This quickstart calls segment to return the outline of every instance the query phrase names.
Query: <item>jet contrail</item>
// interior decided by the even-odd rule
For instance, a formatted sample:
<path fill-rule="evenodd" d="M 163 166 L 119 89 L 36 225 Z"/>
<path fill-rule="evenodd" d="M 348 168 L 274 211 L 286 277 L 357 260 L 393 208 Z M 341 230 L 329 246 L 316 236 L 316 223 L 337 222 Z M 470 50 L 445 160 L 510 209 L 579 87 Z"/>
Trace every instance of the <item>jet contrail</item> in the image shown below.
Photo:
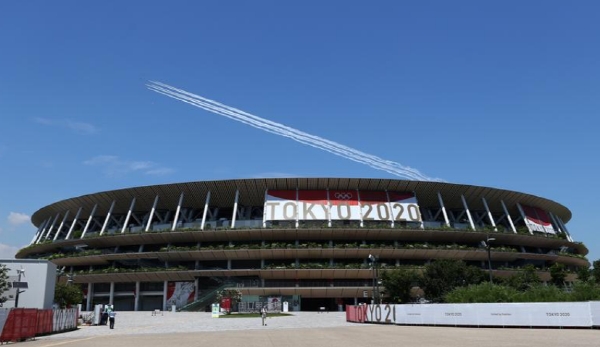
<path fill-rule="evenodd" d="M 317 142 L 330 148 L 333 147 L 341 151 L 345 151 L 349 155 L 352 153 L 361 157 L 373 160 L 379 163 L 374 165 L 380 165 L 382 163 L 396 167 L 391 170 L 409 171 L 416 176 L 411 179 L 422 180 L 430 180 L 415 170 L 391 161 L 385 161 L 382 159 L 325 139 L 305 133 L 295 129 L 253 115 L 217 102 L 185 91 L 159 82 L 153 82 L 155 89 L 161 89 L 161 91 L 167 92 L 167 95 L 185 102 L 189 101 L 196 106 L 213 112 L 218 110 L 237 113 L 233 117 L 225 116 L 245 123 L 250 118 L 259 123 L 257 128 L 268 127 L 275 131 L 276 134 L 289 137 L 290 133 L 296 136 L 299 136 L 311 142 Z M 211 103 L 215 105 L 206 105 Z M 203 100 L 201 104 L 199 100 Z M 214 113 L 223 114 L 218 112 Z"/>
<path fill-rule="evenodd" d="M 230 111 L 220 109 L 216 109 L 203 103 L 185 96 L 168 94 L 158 88 L 153 90 L 179 100 L 224 116 L 272 133 L 293 139 L 301 143 L 309 145 L 350 159 L 359 162 L 364 163 L 366 159 L 362 159 L 351 153 L 338 153 L 341 151 L 328 144 L 317 145 L 314 141 L 307 141 L 305 136 L 299 136 L 295 134 L 277 129 L 275 129 L 271 126 L 262 124 L 244 117 L 240 118 L 239 114 L 234 114 Z M 384 166 L 383 168 L 381 164 L 372 161 L 369 165 L 389 172 L 396 175 L 398 174 L 393 167 L 390 172 L 390 168 Z M 419 176 L 412 179 L 421 179 Z"/>
<path fill-rule="evenodd" d="M 356 162 L 362 163 L 379 170 L 382 170 L 394 175 L 414 180 L 431 181 L 439 181 L 439 179 L 430 178 L 422 174 L 418 170 L 404 166 L 398 163 L 380 158 L 323 138 L 303 132 L 299 130 L 265 119 L 215 101 L 160 82 L 149 81 L 151 82 L 146 86 L 153 91 L 184 102 L 211 112 L 237 121 L 274 134 L 290 138 L 297 142 L 317 148 Z"/>

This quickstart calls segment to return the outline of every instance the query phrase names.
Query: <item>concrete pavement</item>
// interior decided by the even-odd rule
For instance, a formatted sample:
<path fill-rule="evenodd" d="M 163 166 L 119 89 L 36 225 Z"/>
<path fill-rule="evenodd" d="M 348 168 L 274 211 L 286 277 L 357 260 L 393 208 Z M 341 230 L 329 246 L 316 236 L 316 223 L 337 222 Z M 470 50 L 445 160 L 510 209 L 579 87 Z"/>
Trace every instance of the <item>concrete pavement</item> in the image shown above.
<path fill-rule="evenodd" d="M 211 313 L 180 313 L 164 312 L 164 315 L 152 316 L 150 312 L 118 312 L 116 319 L 115 329 L 110 329 L 106 326 L 84 326 L 76 331 L 42 337 L 26 343 L 28 347 L 50 347 L 59 346 L 98 347 L 136 346 L 143 347 L 175 346 L 179 347 L 196 346 L 303 346 L 320 347 L 381 346 L 385 345 L 426 347 L 430 346 L 471 347 L 513 346 L 542 347 L 560 346 L 579 347 L 600 346 L 600 330 L 564 329 L 506 329 L 431 327 L 414 327 L 347 323 L 343 312 L 318 313 L 314 312 L 294 312 L 292 316 L 267 318 L 267 327 L 261 326 L 261 318 L 211 318 Z"/>

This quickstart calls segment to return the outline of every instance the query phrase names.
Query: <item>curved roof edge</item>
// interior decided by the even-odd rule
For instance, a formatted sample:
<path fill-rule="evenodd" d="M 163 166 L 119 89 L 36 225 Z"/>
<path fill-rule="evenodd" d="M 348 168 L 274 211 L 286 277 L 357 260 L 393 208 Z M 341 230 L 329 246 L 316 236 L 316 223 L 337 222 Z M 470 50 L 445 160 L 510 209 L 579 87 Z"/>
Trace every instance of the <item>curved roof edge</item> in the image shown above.
<path fill-rule="evenodd" d="M 99 211 L 107 211 L 113 201 L 117 201 L 114 213 L 126 213 L 132 199 L 136 197 L 136 210 L 152 205 L 155 196 L 160 196 L 159 206 L 176 206 L 181 192 L 186 196 L 186 202 L 190 199 L 199 206 L 203 206 L 207 193 L 211 192 L 210 206 L 232 206 L 236 190 L 240 191 L 240 203 L 251 205 L 263 204 L 266 189 L 288 190 L 297 189 L 309 189 L 356 190 L 414 192 L 421 206 L 439 206 L 437 194 L 439 191 L 443 197 L 446 208 L 462 208 L 461 194 L 465 197 L 469 206 L 481 206 L 481 197 L 485 197 L 491 210 L 501 211 L 501 200 L 510 206 L 519 203 L 541 208 L 558 216 L 566 223 L 572 218 L 571 211 L 563 205 L 548 199 L 529 194 L 508 190 L 479 186 L 440 182 L 369 178 L 256 178 L 252 179 L 235 179 L 173 183 L 125 188 L 88 194 L 59 201 L 43 207 L 34 213 L 31 218 L 34 225 L 39 226 L 44 220 L 69 210 L 75 213 L 80 207 L 84 208 L 82 218 L 89 214 L 92 207 L 97 203 Z"/>

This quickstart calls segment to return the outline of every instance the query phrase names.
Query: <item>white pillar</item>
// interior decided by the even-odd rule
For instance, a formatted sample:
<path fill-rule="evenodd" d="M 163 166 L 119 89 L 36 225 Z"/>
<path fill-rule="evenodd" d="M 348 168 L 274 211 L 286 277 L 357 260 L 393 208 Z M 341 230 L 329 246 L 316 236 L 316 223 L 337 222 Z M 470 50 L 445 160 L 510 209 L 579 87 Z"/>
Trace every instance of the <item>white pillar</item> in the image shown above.
<path fill-rule="evenodd" d="M 181 192 L 178 204 L 177 206 L 171 231 L 174 231 L 176 228 L 179 216 L 181 209 L 182 204 L 184 196 L 184 194 L 185 193 Z"/>
<path fill-rule="evenodd" d="M 35 243 L 37 240 L 41 232 L 42 233 L 44 229 L 44 228 L 47 223 L 47 222 L 45 219 L 40 225 L 37 231 L 32 239 L 30 243 L 30 245 Z"/>
<path fill-rule="evenodd" d="M 121 233 L 124 233 L 128 226 L 130 218 L 136 202 L 136 198 L 134 197 L 131 202 L 130 207 L 126 216 L 124 224 L 122 228 Z"/>
<path fill-rule="evenodd" d="M 267 209 L 265 208 L 263 208 L 263 228 L 266 228 L 266 217 Z M 267 201 L 268 193 L 268 189 L 265 190 L 265 195 L 264 199 L 265 203 Z"/>
<path fill-rule="evenodd" d="M 234 202 L 233 213 L 232 218 L 231 229 L 234 229 L 235 227 L 236 220 L 238 209 L 239 190 L 237 188 L 236 191 Z"/>
<path fill-rule="evenodd" d="M 53 241 L 56 241 L 58 236 L 59 235 L 61 230 L 64 225 L 64 224 L 70 213 L 70 209 L 69 211 L 68 209 L 64 216 L 57 230 L 53 239 Z"/>
<path fill-rule="evenodd" d="M 44 240 L 47 240 L 52 230 L 60 215 L 60 213 L 57 213 L 49 229 L 48 229 L 44 238 Z"/>
<path fill-rule="evenodd" d="M 204 230 L 205 226 L 206 218 L 209 207 L 211 193 L 209 190 L 206 197 L 205 203 L 202 220 L 201 225 L 201 230 Z"/>
<path fill-rule="evenodd" d="M 517 231 L 511 217 L 507 208 L 503 200 L 501 200 L 501 204 L 504 212 L 506 216 L 508 221 L 511 228 L 514 233 L 517 233 Z"/>
<path fill-rule="evenodd" d="M 106 217 L 99 235 L 103 235 L 104 232 L 107 226 L 114 208 L 115 204 L 116 201 L 114 199 L 113 202 L 112 202 Z"/>
<path fill-rule="evenodd" d="M 485 197 L 482 197 L 482 201 L 486 210 L 489 220 L 495 231 L 498 231 L 496 224 L 494 220 L 491 212 L 488 205 L 486 200 Z"/>
<path fill-rule="evenodd" d="M 443 214 L 444 220 L 447 227 L 450 227 L 450 223 L 448 217 L 445 207 L 442 197 L 441 193 L 438 190 L 437 196 L 438 194 L 438 200 L 440 204 L 441 209 Z"/>
<path fill-rule="evenodd" d="M 77 212 L 72 222 L 66 237 L 65 239 L 68 240 L 70 237 L 76 225 L 81 213 L 82 209 L 82 207 L 80 207 Z"/>
<path fill-rule="evenodd" d="M 573 242 L 573 238 L 571 237 L 570 233 L 567 228 L 565 224 L 560 217 L 556 216 L 557 221 L 559 222 L 561 226 L 563 231 L 565 232 L 567 236 L 567 240 L 571 242 Z"/>
<path fill-rule="evenodd" d="M 156 208 L 159 198 L 158 194 L 155 198 L 150 214 L 148 220 L 145 230 L 145 232 L 148 232 L 152 222 L 152 220 L 154 216 Z"/>
<path fill-rule="evenodd" d="M 87 221 L 81 236 L 80 238 L 83 239 L 93 219 L 95 213 L 97 209 L 97 204 L 95 204 L 93 208 Z"/>
<path fill-rule="evenodd" d="M 471 215 L 465 198 L 464 195 L 461 194 L 461 199 L 467 215 L 471 228 L 474 232 L 476 229 Z"/>
<path fill-rule="evenodd" d="M 556 226 L 557 230 L 555 231 L 558 233 L 564 233 L 564 232 L 562 228 L 558 222 L 555 217 L 552 213 L 553 212 L 547 211 L 548 215 L 549 215 L 554 226 Z M 566 236 L 566 233 L 565 234 Z"/>
<path fill-rule="evenodd" d="M 46 221 L 44 228 L 37 239 L 36 238 L 36 243 L 37 243 L 41 242 L 45 234 L 51 223 L 52 217 L 49 217 Z"/>
<path fill-rule="evenodd" d="M 527 217 L 525 213 L 520 204 L 521 203 L 517 203 L 517 206 L 519 211 L 526 226 L 529 231 L 530 234 L 533 235 L 533 232 L 530 227 L 528 221 Z"/>

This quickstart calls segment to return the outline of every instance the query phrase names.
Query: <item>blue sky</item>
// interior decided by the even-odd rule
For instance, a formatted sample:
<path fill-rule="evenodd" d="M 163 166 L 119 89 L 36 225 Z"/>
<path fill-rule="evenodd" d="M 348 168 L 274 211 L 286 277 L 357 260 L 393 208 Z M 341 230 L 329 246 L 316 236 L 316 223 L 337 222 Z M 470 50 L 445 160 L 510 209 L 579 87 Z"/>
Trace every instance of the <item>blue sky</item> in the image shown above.
<path fill-rule="evenodd" d="M 39 208 L 62 199 L 95 192 L 134 186 L 186 181 L 269 176 L 393 177 L 387 173 L 235 122 L 149 91 L 144 85 L 150 80 L 161 81 L 290 126 L 417 169 L 427 175 L 453 182 L 516 190 L 552 199 L 570 208 L 574 216 L 568 226 L 574 238 L 590 247 L 589 260 L 600 259 L 600 240 L 597 217 L 600 206 L 598 115 L 600 108 L 600 2 L 518 1 L 491 2 L 471 1 L 301 1 L 111 1 L 93 2 L 1 1 L 0 10 L 0 257 L 12 257 L 17 249 L 29 243 L 35 231 L 28 218 Z"/>

